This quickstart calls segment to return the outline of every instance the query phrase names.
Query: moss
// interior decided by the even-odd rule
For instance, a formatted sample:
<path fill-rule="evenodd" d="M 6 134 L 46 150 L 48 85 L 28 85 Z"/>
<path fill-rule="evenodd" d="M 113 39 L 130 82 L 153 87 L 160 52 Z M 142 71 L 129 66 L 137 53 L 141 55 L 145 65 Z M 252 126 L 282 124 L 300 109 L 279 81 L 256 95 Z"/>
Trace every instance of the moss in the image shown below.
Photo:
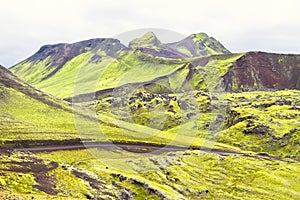
<path fill-rule="evenodd" d="M 24 80 L 33 84 L 36 84 L 40 82 L 43 78 L 43 77 L 48 75 L 55 69 L 53 68 L 47 69 L 47 65 L 50 59 L 50 57 L 47 57 L 47 58 L 41 61 L 42 62 L 35 63 L 30 61 L 26 62 L 22 62 L 19 64 L 10 69 L 12 70 L 11 71 L 17 74 L 18 74 L 18 76 Z"/>
<path fill-rule="evenodd" d="M 63 170 L 61 167 L 56 170 L 52 171 L 51 174 L 53 176 L 58 180 L 56 186 L 56 190 L 60 191 L 58 195 L 61 196 L 77 198 L 85 199 L 87 195 L 93 197 L 93 190 L 88 183 L 84 180 L 78 178 L 74 175 L 68 170 Z"/>
<path fill-rule="evenodd" d="M 224 156 L 208 153 L 203 153 L 199 151 L 174 152 L 166 153 L 162 155 L 136 154 L 124 151 L 111 152 L 111 151 L 93 149 L 90 152 L 98 158 L 101 158 L 101 163 L 95 159 L 87 160 L 83 159 L 84 151 L 89 158 L 89 152 L 85 150 L 74 152 L 70 151 L 56 152 L 56 156 L 49 158 L 54 160 L 57 155 L 60 159 L 62 155 L 66 155 L 66 159 L 78 154 L 83 156 L 78 159 L 78 163 L 73 159 L 73 164 L 77 167 L 91 171 L 102 177 L 107 181 L 116 181 L 122 186 L 133 190 L 136 194 L 135 199 L 150 198 L 157 198 L 156 194 L 149 194 L 142 186 L 134 184 L 128 180 L 132 178 L 145 183 L 172 199 L 176 198 L 193 199 L 201 197 L 203 199 L 221 198 L 225 199 L 240 198 L 245 199 L 262 198 L 266 199 L 285 198 L 294 199 L 299 195 L 297 189 L 300 179 L 296 178 L 299 170 L 299 164 L 273 160 L 264 159 L 260 157 L 234 156 Z M 121 174 L 126 180 L 121 180 L 110 175 L 113 174 Z M 285 186 L 289 183 L 289 187 Z M 38 155 L 43 157 L 43 154 Z"/>
<path fill-rule="evenodd" d="M 296 108 L 294 111 L 292 105 L 279 105 L 281 104 L 293 102 L 297 105 L 299 91 L 294 91 L 284 90 L 286 91 L 268 92 L 252 92 L 236 93 L 230 94 L 228 98 L 232 102 L 233 110 L 240 114 L 236 118 L 239 122 L 235 124 L 223 131 L 220 138 L 223 142 L 240 146 L 241 148 L 254 151 L 267 152 L 280 156 L 287 156 L 298 157 L 299 155 L 297 150 L 300 139 L 297 135 L 299 120 L 299 112 Z M 246 129 L 252 129 L 262 124 L 269 130 L 263 134 L 245 134 Z"/>

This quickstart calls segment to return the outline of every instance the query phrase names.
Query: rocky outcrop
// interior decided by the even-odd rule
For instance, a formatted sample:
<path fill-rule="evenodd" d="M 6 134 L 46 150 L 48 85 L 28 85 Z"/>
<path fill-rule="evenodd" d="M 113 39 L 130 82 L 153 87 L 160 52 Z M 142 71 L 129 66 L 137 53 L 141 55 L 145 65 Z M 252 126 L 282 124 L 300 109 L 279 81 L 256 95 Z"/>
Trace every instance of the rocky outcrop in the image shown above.
<path fill-rule="evenodd" d="M 151 194 L 156 196 L 160 198 L 161 199 L 168 199 L 168 197 L 163 193 L 157 189 L 153 187 L 147 183 L 144 182 L 134 178 L 130 178 L 129 181 L 131 184 L 142 187 L 151 195 Z"/>

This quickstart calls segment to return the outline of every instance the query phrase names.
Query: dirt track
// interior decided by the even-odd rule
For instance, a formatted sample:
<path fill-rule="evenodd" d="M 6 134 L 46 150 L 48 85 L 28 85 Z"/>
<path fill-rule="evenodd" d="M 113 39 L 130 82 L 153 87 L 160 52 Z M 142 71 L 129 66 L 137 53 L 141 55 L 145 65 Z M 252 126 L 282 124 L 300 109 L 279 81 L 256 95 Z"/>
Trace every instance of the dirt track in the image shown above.
<path fill-rule="evenodd" d="M 231 150 L 227 150 L 199 147 L 186 147 L 172 146 L 168 146 L 149 144 L 137 144 L 115 143 L 103 143 L 97 142 L 99 143 L 91 143 L 72 145 L 60 145 L 54 146 L 56 145 L 41 146 L 25 148 L 10 148 L 9 151 L 28 152 L 48 152 L 66 150 L 70 150 L 87 149 L 96 148 L 110 150 L 114 150 L 118 149 L 125 150 L 130 152 L 139 153 L 145 153 L 160 154 L 166 152 L 184 151 L 189 150 L 199 150 L 203 152 L 212 153 L 225 156 L 227 155 L 231 155 L 252 157 L 257 159 L 276 160 L 291 162 L 300 162 L 297 160 L 287 160 L 280 157 L 270 155 L 262 153 L 255 154 L 255 153 L 251 154 L 239 152 L 236 152 Z"/>
<path fill-rule="evenodd" d="M 116 149 L 121 149 L 133 152 L 140 153 L 151 152 L 155 153 L 170 152 L 175 151 L 196 150 L 200 150 L 204 152 L 210 152 L 218 154 L 227 155 L 242 155 L 242 153 L 232 151 L 216 149 L 202 148 L 178 147 L 180 146 L 167 146 L 148 144 L 137 144 L 115 143 L 85 143 L 87 144 L 69 145 L 62 145 L 54 146 L 56 145 L 43 146 L 24 148 L 13 148 L 10 150 L 19 151 L 41 152 L 47 151 L 46 152 L 65 150 L 89 149 L 94 148 L 107 149 L 111 150 Z"/>

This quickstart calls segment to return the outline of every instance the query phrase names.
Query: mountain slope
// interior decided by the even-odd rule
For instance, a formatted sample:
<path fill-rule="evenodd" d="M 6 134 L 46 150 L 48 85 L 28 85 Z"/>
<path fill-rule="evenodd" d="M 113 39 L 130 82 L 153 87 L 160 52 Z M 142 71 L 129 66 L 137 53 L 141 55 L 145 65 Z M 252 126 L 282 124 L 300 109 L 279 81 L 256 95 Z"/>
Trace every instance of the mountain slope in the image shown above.
<path fill-rule="evenodd" d="M 1 111 L 1 118 L 0 122 L 1 136 L 1 140 L 11 140 L 15 139 L 19 140 L 30 139 L 28 140 L 43 139 L 51 139 L 55 137 L 58 139 L 67 138 L 71 139 L 79 137 L 75 135 L 75 129 L 71 110 L 66 103 L 53 97 L 47 95 L 20 80 L 10 72 L 4 68 L 0 66 L 0 75 Z"/>
<path fill-rule="evenodd" d="M 71 60 L 76 57 L 84 54 L 88 52 L 93 52 L 95 56 L 90 59 L 94 63 L 101 61 L 102 57 L 114 57 L 118 55 L 122 50 L 126 50 L 126 47 L 119 42 L 119 40 L 109 38 L 105 39 L 102 39 L 93 39 L 79 42 L 72 44 L 66 44 L 46 45 L 40 48 L 39 51 L 32 56 L 11 68 L 12 71 L 17 74 L 26 81 L 33 84 L 38 83 L 45 80 L 49 78 L 59 71 L 67 63 Z"/>
<path fill-rule="evenodd" d="M 0 143 L 10 146 L 50 145 L 67 144 L 78 144 L 82 141 L 106 141 L 110 138 L 110 141 L 119 141 L 124 140 L 129 141 L 135 137 L 129 135 L 123 136 L 123 129 L 112 123 L 110 119 L 100 121 L 92 116 L 87 114 L 90 109 L 86 110 L 76 107 L 72 107 L 66 102 L 44 93 L 38 90 L 30 85 L 19 79 L 4 67 L 0 66 L 0 128 L 1 136 Z M 132 135 L 137 134 L 133 130 Z M 110 135 L 104 136 L 105 133 Z M 101 126 L 101 132 L 99 128 Z"/>
<path fill-rule="evenodd" d="M 170 64 L 166 63 L 159 63 L 155 64 L 141 58 L 144 54 L 140 55 L 135 51 L 126 52 L 116 58 L 105 56 L 96 62 L 94 58 L 100 55 L 96 52 L 88 51 L 90 52 L 83 53 L 75 57 L 68 62 L 57 72 L 47 79 L 42 80 L 41 78 L 39 82 L 29 82 L 49 93 L 53 94 L 58 97 L 70 97 L 76 94 L 91 92 L 102 89 L 113 88 L 120 84 L 124 84 L 130 82 L 135 82 L 143 78 L 150 80 L 155 77 L 165 75 L 179 68 L 183 64 L 179 63 Z M 28 80 L 28 76 L 17 69 L 22 69 L 22 64 L 21 64 L 10 69 L 17 75 L 26 80 Z M 34 66 L 33 68 L 40 68 L 39 64 Z M 58 82 L 61 87 L 56 87 Z"/>
<path fill-rule="evenodd" d="M 143 62 L 132 68 L 136 69 L 134 74 L 129 73 L 125 74 L 130 81 L 123 82 L 119 82 L 117 87 L 106 88 L 84 94 L 79 95 L 77 100 L 83 99 L 90 100 L 105 93 L 112 93 L 116 88 L 137 87 L 144 86 L 155 93 L 173 93 L 191 90 L 201 90 L 211 92 L 234 92 L 243 91 L 293 89 L 300 89 L 300 55 L 291 55 L 277 54 L 258 52 L 251 52 L 243 54 L 232 54 L 216 55 L 188 60 L 177 60 L 172 62 L 166 59 L 164 60 L 160 58 L 161 66 L 158 64 L 153 64 L 155 70 L 155 75 L 149 73 L 149 69 L 142 66 L 152 66 L 146 63 L 154 62 L 158 59 L 151 57 L 146 57 L 142 53 L 138 59 L 143 55 Z M 158 73 L 161 68 L 168 71 L 163 74 Z"/>
<path fill-rule="evenodd" d="M 300 55 L 289 55 L 277 54 L 258 52 L 249 52 L 234 62 L 232 66 L 224 76 L 223 81 L 226 90 L 231 90 L 242 89 L 251 90 L 268 88 L 273 89 L 300 89 Z"/>
<path fill-rule="evenodd" d="M 228 54 L 231 52 L 225 48 L 220 42 L 204 33 L 196 33 L 198 34 L 193 34 L 186 38 L 178 42 L 167 44 L 168 47 L 177 51 L 189 57 L 205 56 L 209 55 L 222 54 Z"/>

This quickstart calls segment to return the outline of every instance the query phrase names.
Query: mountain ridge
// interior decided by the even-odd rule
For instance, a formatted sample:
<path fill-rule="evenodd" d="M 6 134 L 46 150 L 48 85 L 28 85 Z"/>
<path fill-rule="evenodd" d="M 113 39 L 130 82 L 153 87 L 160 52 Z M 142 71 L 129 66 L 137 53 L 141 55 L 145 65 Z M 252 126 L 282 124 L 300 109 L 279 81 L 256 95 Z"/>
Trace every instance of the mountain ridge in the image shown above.
<path fill-rule="evenodd" d="M 149 32 L 132 41 L 127 48 L 119 40 L 110 38 L 92 39 L 70 44 L 45 45 L 34 55 L 14 66 L 10 68 L 11 71 L 26 81 L 43 90 L 60 98 L 69 98 L 76 95 L 91 93 L 98 91 L 104 90 L 129 83 L 147 82 L 153 80 L 158 77 L 168 76 L 178 69 L 180 65 L 190 63 L 192 65 L 181 70 L 178 74 L 190 81 L 193 88 L 197 90 L 212 90 L 237 91 L 247 88 L 251 90 L 256 89 L 262 90 L 267 89 L 299 89 L 299 55 L 290 55 L 259 52 L 240 53 L 245 61 L 240 60 L 239 54 L 230 53 L 220 42 L 204 33 L 193 34 L 178 42 L 165 44 L 160 42 L 153 32 Z M 76 94 L 73 92 L 75 84 L 81 89 Z M 164 80 L 173 83 L 176 78 L 172 78 Z M 179 89 L 179 84 L 173 88 Z M 261 65 L 268 66 L 266 69 Z M 121 82 L 125 77 L 126 81 Z M 257 61 L 258 57 L 261 61 Z M 60 83 L 59 87 L 56 86 Z"/>

